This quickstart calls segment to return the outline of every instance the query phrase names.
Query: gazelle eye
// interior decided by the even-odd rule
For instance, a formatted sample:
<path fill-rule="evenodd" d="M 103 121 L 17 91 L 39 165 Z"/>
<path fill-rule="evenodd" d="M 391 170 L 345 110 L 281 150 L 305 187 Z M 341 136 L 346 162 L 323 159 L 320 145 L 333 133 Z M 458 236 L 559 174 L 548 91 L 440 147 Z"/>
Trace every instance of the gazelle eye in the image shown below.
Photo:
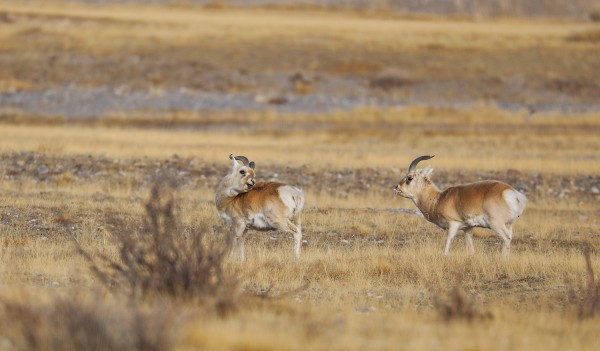
<path fill-rule="evenodd" d="M 245 175 L 247 173 L 243 170 L 241 170 L 240 173 L 241 175 Z"/>
<path fill-rule="evenodd" d="M 409 184 L 413 179 L 413 177 L 412 176 L 408 176 L 407 178 L 407 182 L 405 183 Z"/>

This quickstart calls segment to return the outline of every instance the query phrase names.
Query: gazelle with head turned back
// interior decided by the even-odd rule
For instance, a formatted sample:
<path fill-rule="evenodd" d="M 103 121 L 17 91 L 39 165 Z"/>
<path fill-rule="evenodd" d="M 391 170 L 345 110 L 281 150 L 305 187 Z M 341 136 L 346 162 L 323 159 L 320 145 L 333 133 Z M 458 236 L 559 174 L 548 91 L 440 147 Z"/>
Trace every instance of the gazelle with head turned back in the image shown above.
<path fill-rule="evenodd" d="M 301 220 L 301 214 L 304 204 L 304 195 L 302 190 L 292 186 L 276 182 L 255 182 L 255 163 L 250 161 L 244 156 L 236 156 L 230 155 L 229 157 L 232 163 L 230 171 L 221 181 L 216 189 L 215 202 L 219 214 L 230 226 L 234 251 L 237 246 L 240 260 L 244 261 L 244 236 L 249 229 L 264 231 L 277 230 L 292 233 L 294 238 L 294 255 L 299 259 L 302 239 Z"/>
<path fill-rule="evenodd" d="M 430 166 L 423 169 L 416 169 L 417 164 L 421 161 L 430 159 L 434 156 L 421 156 L 411 162 L 407 174 L 394 188 L 394 192 L 403 197 L 411 199 L 419 209 L 427 220 L 448 231 L 445 249 L 445 254 L 448 255 L 452 241 L 460 229 L 464 231 L 471 254 L 474 254 L 473 237 L 473 227 L 490 228 L 503 242 L 502 254 L 505 258 L 509 256 L 514 224 L 524 211 L 527 201 L 524 195 L 507 184 L 499 181 L 491 180 L 478 182 L 450 187 L 441 192 L 429 177 L 433 170 Z"/>

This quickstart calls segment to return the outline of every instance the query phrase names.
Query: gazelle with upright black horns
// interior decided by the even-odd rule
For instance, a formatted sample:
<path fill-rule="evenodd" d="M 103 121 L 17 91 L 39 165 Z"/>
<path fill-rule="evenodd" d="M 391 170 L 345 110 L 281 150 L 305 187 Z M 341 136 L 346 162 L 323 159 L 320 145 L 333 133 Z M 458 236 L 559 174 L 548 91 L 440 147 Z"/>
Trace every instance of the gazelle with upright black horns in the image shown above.
<path fill-rule="evenodd" d="M 250 161 L 244 156 L 236 156 L 230 155 L 229 157 L 232 163 L 230 171 L 221 181 L 216 189 L 215 202 L 219 214 L 230 226 L 234 250 L 237 246 L 240 260 L 244 261 L 244 236 L 249 229 L 261 231 L 279 230 L 285 232 L 292 233 L 294 238 L 294 252 L 296 259 L 300 257 L 302 239 L 301 216 L 305 200 L 303 191 L 298 188 L 278 182 L 255 182 L 255 163 Z"/>
<path fill-rule="evenodd" d="M 441 191 L 429 178 L 433 170 L 430 166 L 423 169 L 416 169 L 417 164 L 421 161 L 430 159 L 434 156 L 421 156 L 411 162 L 407 174 L 393 189 L 396 194 L 412 200 L 427 220 L 448 231 L 445 249 L 445 254 L 448 255 L 452 241 L 459 230 L 464 230 L 470 251 L 474 254 L 473 237 L 473 227 L 490 228 L 503 242 L 502 253 L 504 257 L 509 257 L 511 241 L 513 237 L 513 225 L 522 214 L 527 204 L 527 197 L 507 184 L 496 180 L 481 181 L 468 184 L 453 186 Z"/>

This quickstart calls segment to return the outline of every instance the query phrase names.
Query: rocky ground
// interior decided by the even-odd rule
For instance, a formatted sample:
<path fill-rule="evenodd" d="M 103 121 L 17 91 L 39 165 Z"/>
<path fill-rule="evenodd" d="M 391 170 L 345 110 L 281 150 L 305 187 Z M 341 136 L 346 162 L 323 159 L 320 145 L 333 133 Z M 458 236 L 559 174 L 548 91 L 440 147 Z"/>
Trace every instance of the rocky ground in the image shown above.
<path fill-rule="evenodd" d="M 125 86 L 114 86 L 88 87 L 75 84 L 56 86 L 42 90 L 17 90 L 0 92 L 0 113 L 9 114 L 16 111 L 37 116 L 63 116 L 69 118 L 99 118 L 104 116 L 134 113 L 140 115 L 147 111 L 190 111 L 195 113 L 205 111 L 226 109 L 235 110 L 272 110 L 281 113 L 323 113 L 342 110 L 351 110 L 361 107 L 377 107 L 384 108 L 417 105 L 440 107 L 466 108 L 480 105 L 484 100 L 490 105 L 509 111 L 529 110 L 541 112 L 557 112 L 565 114 L 593 112 L 600 111 L 600 103 L 592 101 L 578 102 L 579 98 L 561 88 L 543 87 L 537 90 L 537 83 L 526 87 L 523 82 L 508 82 L 492 84 L 479 92 L 484 95 L 495 89 L 499 92 L 497 98 L 489 100 L 478 94 L 468 94 L 474 90 L 473 83 L 455 80 L 442 81 L 436 80 L 421 82 L 404 82 L 402 78 L 391 76 L 384 78 L 339 77 L 328 75 L 315 75 L 310 78 L 311 93 L 298 93 L 294 91 L 293 82 L 298 75 L 255 75 L 251 77 L 233 72 L 221 72 L 221 78 L 207 78 L 204 83 L 230 81 L 232 85 L 245 85 L 248 92 L 233 93 L 209 87 L 205 90 L 191 89 L 187 86 L 163 89 L 135 89 Z M 597 95 L 598 87 L 590 86 L 591 94 Z M 442 98 L 449 95 L 455 95 L 452 99 Z"/>
<path fill-rule="evenodd" d="M 67 185 L 71 183 L 95 183 L 102 182 L 118 184 L 126 181 L 136 187 L 149 188 L 157 175 L 166 173 L 174 177 L 182 189 L 214 188 L 228 169 L 226 165 L 215 165 L 196 158 L 182 158 L 175 155 L 168 159 L 160 160 L 147 158 L 135 159 L 112 159 L 99 156 L 86 156 L 56 157 L 30 152 L 21 152 L 0 155 L 0 176 L 7 182 L 28 182 Z M 331 171 L 311 170 L 307 166 L 295 167 L 286 166 L 261 169 L 258 180 L 277 180 L 299 185 L 314 192 L 322 192 L 335 194 L 340 197 L 376 192 L 382 194 L 391 193 L 391 189 L 400 179 L 402 175 L 393 170 L 372 168 Z M 558 175 L 524 174 L 516 170 L 510 169 L 503 172 L 449 172 L 442 170 L 437 171 L 434 179 L 441 189 L 455 184 L 486 179 L 496 179 L 507 182 L 523 192 L 532 200 L 551 198 L 587 200 L 598 199 L 600 195 L 600 177 L 596 175 L 571 177 Z"/>

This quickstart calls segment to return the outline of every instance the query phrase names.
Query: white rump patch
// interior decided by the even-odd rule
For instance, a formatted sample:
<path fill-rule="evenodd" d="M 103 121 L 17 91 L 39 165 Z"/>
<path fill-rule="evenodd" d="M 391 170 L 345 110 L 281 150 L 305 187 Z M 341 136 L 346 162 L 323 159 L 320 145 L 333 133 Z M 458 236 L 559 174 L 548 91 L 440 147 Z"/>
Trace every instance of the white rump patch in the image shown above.
<path fill-rule="evenodd" d="M 511 214 L 514 220 L 520 216 L 523 212 L 527 203 L 527 198 L 521 193 L 513 189 L 508 189 L 503 191 L 502 195 L 507 204 L 511 210 Z"/>
<path fill-rule="evenodd" d="M 304 201 L 304 194 L 302 190 L 288 185 L 283 186 L 279 187 L 278 192 L 279 192 L 279 196 L 282 201 L 290 210 L 290 217 L 295 213 L 303 211 Z"/>

